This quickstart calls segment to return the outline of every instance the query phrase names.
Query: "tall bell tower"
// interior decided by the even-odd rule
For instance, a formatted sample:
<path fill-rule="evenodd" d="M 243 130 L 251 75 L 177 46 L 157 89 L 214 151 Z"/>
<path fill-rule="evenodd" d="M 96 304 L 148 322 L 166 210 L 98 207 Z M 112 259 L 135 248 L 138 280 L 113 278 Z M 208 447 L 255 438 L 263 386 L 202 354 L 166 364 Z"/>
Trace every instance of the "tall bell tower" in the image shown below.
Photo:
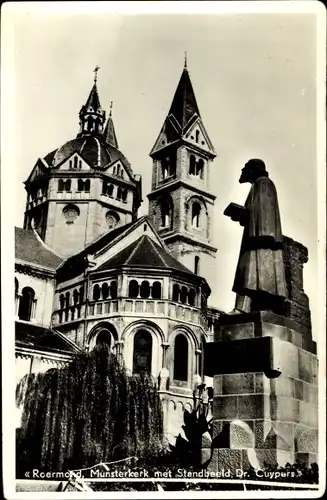
<path fill-rule="evenodd" d="M 185 59 L 184 68 L 169 111 L 159 135 L 150 153 L 153 162 L 152 189 L 148 196 L 149 202 L 149 215 L 159 233 L 174 256 L 187 267 L 194 272 L 206 278 L 210 277 L 211 266 L 217 250 L 213 244 L 212 240 L 214 232 L 213 215 L 215 196 L 212 192 L 213 180 L 213 163 L 216 153 L 202 121 Z"/>

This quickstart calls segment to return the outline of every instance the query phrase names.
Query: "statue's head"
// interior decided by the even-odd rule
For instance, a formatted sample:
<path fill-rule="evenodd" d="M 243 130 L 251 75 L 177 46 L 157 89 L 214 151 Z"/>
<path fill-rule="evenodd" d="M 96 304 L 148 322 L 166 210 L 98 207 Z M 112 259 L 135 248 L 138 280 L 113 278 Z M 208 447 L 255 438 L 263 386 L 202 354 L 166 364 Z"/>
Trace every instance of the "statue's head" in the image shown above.
<path fill-rule="evenodd" d="M 244 183 L 248 182 L 253 183 L 258 177 L 267 176 L 268 176 L 268 172 L 266 171 L 266 167 L 264 162 L 260 159 L 250 159 L 245 165 L 242 170 L 242 172 L 239 181 L 240 183 Z"/>

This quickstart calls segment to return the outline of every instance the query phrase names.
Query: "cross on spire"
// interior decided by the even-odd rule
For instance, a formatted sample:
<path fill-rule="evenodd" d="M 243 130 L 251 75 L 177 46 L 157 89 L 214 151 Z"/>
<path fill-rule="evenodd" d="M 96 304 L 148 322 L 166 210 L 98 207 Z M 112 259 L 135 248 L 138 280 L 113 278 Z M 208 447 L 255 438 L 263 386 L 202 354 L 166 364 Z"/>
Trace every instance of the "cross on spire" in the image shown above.
<path fill-rule="evenodd" d="M 94 79 L 94 83 L 98 82 L 97 81 L 97 75 L 98 71 L 100 68 L 97 64 L 95 68 L 93 71 L 95 74 Z"/>
<path fill-rule="evenodd" d="M 113 101 L 111 101 L 110 105 L 110 109 L 109 116 L 113 116 L 112 115 Z"/>
<path fill-rule="evenodd" d="M 184 56 L 184 68 L 187 68 L 187 51 L 185 51 Z"/>

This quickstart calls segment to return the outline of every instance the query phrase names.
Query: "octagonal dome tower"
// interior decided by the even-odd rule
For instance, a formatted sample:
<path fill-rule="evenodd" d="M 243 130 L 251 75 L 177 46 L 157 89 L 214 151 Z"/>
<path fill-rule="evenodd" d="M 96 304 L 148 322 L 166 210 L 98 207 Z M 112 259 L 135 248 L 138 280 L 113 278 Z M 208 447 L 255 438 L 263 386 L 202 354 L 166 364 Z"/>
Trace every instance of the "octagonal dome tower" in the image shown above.
<path fill-rule="evenodd" d="M 126 224 L 137 218 L 137 212 L 141 202 L 141 178 L 133 173 L 131 165 L 119 148 L 112 116 L 112 103 L 107 123 L 105 112 L 101 106 L 95 77 L 93 86 L 85 104 L 81 108 L 79 114 L 79 123 L 80 127 L 77 137 L 68 141 L 37 161 L 25 184 L 27 195 L 24 229 L 35 228 L 45 243 L 61 256 L 65 257 L 81 250 L 94 239 L 117 226 Z"/>

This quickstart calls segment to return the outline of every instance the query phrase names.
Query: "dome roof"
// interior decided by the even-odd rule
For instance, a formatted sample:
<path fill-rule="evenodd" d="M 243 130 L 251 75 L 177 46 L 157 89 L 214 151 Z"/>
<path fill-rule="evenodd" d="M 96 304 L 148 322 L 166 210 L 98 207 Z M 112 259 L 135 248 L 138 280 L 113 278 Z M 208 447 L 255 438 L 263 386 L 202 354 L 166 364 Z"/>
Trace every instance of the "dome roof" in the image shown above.
<path fill-rule="evenodd" d="M 131 176 L 133 177 L 133 173 L 130 165 L 128 161 L 121 151 L 109 144 L 105 143 L 101 137 L 91 136 L 82 136 L 69 141 L 64 144 L 57 149 L 51 152 L 44 157 L 44 159 L 49 166 L 53 168 L 57 167 L 67 159 L 75 152 L 79 153 L 82 157 L 92 168 L 104 170 L 117 160 L 121 161 Z"/>

